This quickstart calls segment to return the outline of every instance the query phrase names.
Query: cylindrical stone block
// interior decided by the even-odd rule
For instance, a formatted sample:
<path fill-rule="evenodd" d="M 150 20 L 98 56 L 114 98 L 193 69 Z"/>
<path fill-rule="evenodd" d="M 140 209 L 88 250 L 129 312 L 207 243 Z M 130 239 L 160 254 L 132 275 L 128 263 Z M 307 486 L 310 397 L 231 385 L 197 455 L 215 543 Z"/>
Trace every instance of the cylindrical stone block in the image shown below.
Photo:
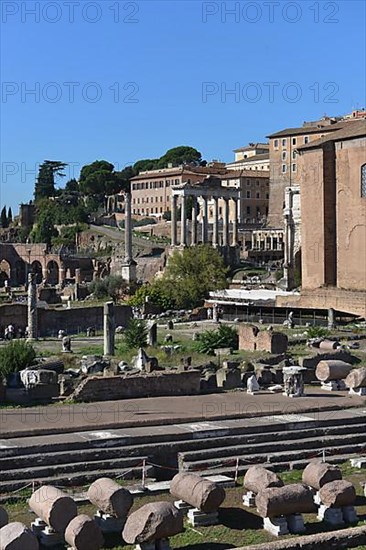
<path fill-rule="evenodd" d="M 269 516 L 269 518 L 284 515 L 289 515 L 299 513 L 310 513 L 316 511 L 316 507 L 314 503 L 312 492 L 310 488 L 302 484 L 292 484 L 281 487 L 275 487 L 262 490 L 256 497 L 256 505 L 259 515 L 264 518 Z"/>
<path fill-rule="evenodd" d="M 104 542 L 102 533 L 99 527 L 95 521 L 85 514 L 81 514 L 73 518 L 66 528 L 65 537 L 66 542 L 71 545 L 72 548 L 76 550 L 98 550 L 103 546 Z"/>
<path fill-rule="evenodd" d="M 39 544 L 37 538 L 28 527 L 19 522 L 14 522 L 6 525 L 0 529 L 0 550 L 39 550 Z"/>
<path fill-rule="evenodd" d="M 0 508 L 0 528 L 8 524 L 8 519 L 9 521 L 8 515 L 5 509 L 1 507 Z"/>
<path fill-rule="evenodd" d="M 186 502 L 192 506 L 206 513 L 213 513 L 217 511 L 219 507 L 225 499 L 225 490 L 220 486 L 215 483 L 201 477 L 195 474 L 185 473 L 178 473 L 172 480 L 170 484 L 170 493 L 175 497 Z"/>
<path fill-rule="evenodd" d="M 351 371 L 348 375 L 345 380 L 345 383 L 348 388 L 357 389 L 357 388 L 366 387 L 366 367 L 359 367 L 361 368 L 356 368 L 351 370 Z"/>
<path fill-rule="evenodd" d="M 353 505 L 356 499 L 356 492 L 354 487 L 352 483 L 345 480 L 339 480 L 328 483 L 321 488 L 319 492 L 319 496 L 320 500 L 324 505 L 337 508 Z"/>
<path fill-rule="evenodd" d="M 346 378 L 352 369 L 352 365 L 343 361 L 337 360 L 323 360 L 318 363 L 315 372 L 317 379 L 323 382 L 329 382 L 333 380 L 338 380 Z"/>
<path fill-rule="evenodd" d="M 328 340 L 324 340 L 319 343 L 319 349 L 326 350 L 335 350 L 339 346 L 339 342 L 335 341 Z"/>
<path fill-rule="evenodd" d="M 99 510 L 118 518 L 126 518 L 127 515 L 133 503 L 133 498 L 130 492 L 122 487 L 112 479 L 106 478 L 100 478 L 91 484 L 88 491 L 88 497 L 91 503 L 98 507 Z"/>
<path fill-rule="evenodd" d="M 282 480 L 273 472 L 259 465 L 255 465 L 250 467 L 247 471 L 244 478 L 244 488 L 248 491 L 250 491 L 256 494 L 262 490 L 271 487 L 282 487 L 284 484 Z"/>
<path fill-rule="evenodd" d="M 51 486 L 42 486 L 33 493 L 29 501 L 29 505 L 33 512 L 49 526 L 59 533 L 63 533 L 70 522 L 77 514 L 77 505 L 73 499 L 58 489 Z"/>
<path fill-rule="evenodd" d="M 304 470 L 302 476 L 302 482 L 306 485 L 310 486 L 314 489 L 319 490 L 323 486 L 328 483 L 333 481 L 342 479 L 342 474 L 340 470 L 337 466 L 323 462 L 319 461 L 315 461 L 308 464 Z"/>
<path fill-rule="evenodd" d="M 183 531 L 183 513 L 175 507 L 172 503 L 164 502 L 153 502 L 143 506 L 128 517 L 123 530 L 122 536 L 125 542 L 129 544 L 137 544 L 171 537 Z"/>

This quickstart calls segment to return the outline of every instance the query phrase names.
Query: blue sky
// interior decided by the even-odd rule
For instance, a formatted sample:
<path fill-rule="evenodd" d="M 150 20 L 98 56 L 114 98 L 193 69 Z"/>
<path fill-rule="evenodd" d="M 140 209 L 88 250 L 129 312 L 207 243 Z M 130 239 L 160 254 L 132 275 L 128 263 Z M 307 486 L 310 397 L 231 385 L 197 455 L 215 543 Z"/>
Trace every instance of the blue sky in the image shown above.
<path fill-rule="evenodd" d="M 137 2 L 112 0 L 94 1 L 11 1 L 1 0 L 1 179 L 0 202 L 17 210 L 17 205 L 32 198 L 37 165 L 45 159 L 72 163 L 67 176 L 78 175 L 81 166 L 97 159 L 106 159 L 121 168 L 139 159 L 159 157 L 169 148 L 179 145 L 191 145 L 200 150 L 206 159 L 233 160 L 232 150 L 251 141 L 262 141 L 268 133 L 328 114 L 342 114 L 364 106 L 365 86 L 365 3 L 361 1 L 245 1 L 241 2 L 161 1 L 150 0 Z"/>

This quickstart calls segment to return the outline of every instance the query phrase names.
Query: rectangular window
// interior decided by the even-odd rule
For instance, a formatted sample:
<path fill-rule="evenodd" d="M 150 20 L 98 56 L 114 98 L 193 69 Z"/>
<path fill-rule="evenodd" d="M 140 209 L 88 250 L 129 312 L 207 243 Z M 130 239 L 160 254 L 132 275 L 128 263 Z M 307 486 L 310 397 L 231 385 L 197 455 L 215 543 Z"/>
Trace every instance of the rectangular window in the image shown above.
<path fill-rule="evenodd" d="M 292 138 L 292 145 L 296 145 L 297 139 L 296 138 Z"/>
<path fill-rule="evenodd" d="M 251 213 L 251 207 L 249 206 L 247 206 L 247 215 L 250 215 Z"/>
<path fill-rule="evenodd" d="M 260 198 L 260 194 L 258 191 L 256 194 L 256 198 L 259 199 Z"/>
<path fill-rule="evenodd" d="M 287 169 L 287 168 L 286 164 L 283 164 L 282 167 L 282 173 L 286 173 Z"/>
<path fill-rule="evenodd" d="M 282 160 L 286 160 L 287 154 L 286 150 L 285 152 L 284 150 L 282 153 Z"/>
<path fill-rule="evenodd" d="M 296 172 L 296 163 L 293 163 L 292 166 L 292 172 Z"/>
<path fill-rule="evenodd" d="M 246 196 L 246 198 L 251 198 L 251 192 L 249 191 L 247 191 Z"/>
<path fill-rule="evenodd" d="M 296 159 L 297 155 L 297 153 L 298 152 L 294 151 L 292 153 L 292 159 Z"/>
<path fill-rule="evenodd" d="M 308 144 L 309 142 L 309 136 L 304 136 L 304 144 Z"/>
<path fill-rule="evenodd" d="M 266 193 L 266 198 L 268 201 L 269 197 L 269 193 Z"/>
<path fill-rule="evenodd" d="M 282 140 L 282 146 L 285 147 L 286 147 L 287 143 L 287 139 L 285 138 L 283 139 Z"/>
<path fill-rule="evenodd" d="M 278 148 L 279 144 L 279 140 L 277 139 L 275 139 L 274 142 L 274 147 L 277 148 Z"/>

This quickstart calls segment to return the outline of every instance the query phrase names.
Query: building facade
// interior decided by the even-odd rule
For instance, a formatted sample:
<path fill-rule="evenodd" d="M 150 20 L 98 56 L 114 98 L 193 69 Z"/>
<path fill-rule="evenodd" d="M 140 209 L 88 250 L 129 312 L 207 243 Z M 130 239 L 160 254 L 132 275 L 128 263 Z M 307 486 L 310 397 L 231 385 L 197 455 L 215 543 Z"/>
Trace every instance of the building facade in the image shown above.
<path fill-rule="evenodd" d="M 242 170 L 269 171 L 269 147 L 268 143 L 251 143 L 247 146 L 234 150 L 235 158 L 233 162 L 225 164 L 228 170 Z"/>

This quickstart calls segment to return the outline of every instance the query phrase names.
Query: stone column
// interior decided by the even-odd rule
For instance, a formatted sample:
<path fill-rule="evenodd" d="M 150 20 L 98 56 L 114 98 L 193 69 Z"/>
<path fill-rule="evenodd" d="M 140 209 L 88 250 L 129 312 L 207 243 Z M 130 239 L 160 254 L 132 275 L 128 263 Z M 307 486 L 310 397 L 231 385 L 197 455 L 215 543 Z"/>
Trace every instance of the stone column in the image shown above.
<path fill-rule="evenodd" d="M 206 197 L 202 197 L 203 199 L 203 207 L 202 228 L 202 240 L 203 244 L 207 244 L 208 242 L 208 198 Z"/>
<path fill-rule="evenodd" d="M 36 275 L 30 273 L 28 276 L 28 316 L 27 320 L 28 328 L 28 340 L 34 340 L 38 338 L 37 300 L 37 294 Z"/>
<path fill-rule="evenodd" d="M 224 206 L 223 227 L 223 246 L 229 246 L 229 207 L 228 200 L 225 196 L 224 201 Z"/>
<path fill-rule="evenodd" d="M 133 257 L 132 250 L 132 224 L 131 201 L 131 193 L 125 193 L 125 260 L 127 263 L 132 261 Z"/>
<path fill-rule="evenodd" d="M 186 198 L 183 194 L 182 196 L 181 207 L 181 233 L 180 244 L 185 246 L 187 243 L 187 230 L 186 209 Z"/>
<path fill-rule="evenodd" d="M 104 355 L 114 355 L 115 333 L 115 321 L 114 306 L 113 302 L 105 302 L 103 311 L 104 315 Z"/>
<path fill-rule="evenodd" d="M 232 242 L 232 246 L 237 246 L 238 244 L 238 203 L 237 199 L 233 199 L 234 210 L 233 215 L 233 229 Z"/>
<path fill-rule="evenodd" d="M 177 196 L 173 194 L 172 193 L 171 200 L 171 246 L 176 246 L 177 244 Z"/>
<path fill-rule="evenodd" d="M 192 211 L 191 218 L 191 225 L 192 223 L 191 232 L 191 245 L 194 246 L 197 244 L 197 201 L 196 197 L 192 197 L 193 199 Z"/>
<path fill-rule="evenodd" d="M 75 271 L 75 282 L 76 284 L 80 284 L 81 282 L 81 270 L 80 268 L 76 268 Z"/>
<path fill-rule="evenodd" d="M 220 246 L 219 245 L 219 202 L 218 197 L 213 197 L 214 203 L 214 211 L 213 228 L 212 243 L 214 247 Z"/>
<path fill-rule="evenodd" d="M 328 328 L 329 330 L 333 330 L 335 327 L 335 312 L 333 308 L 329 308 L 328 311 Z"/>

